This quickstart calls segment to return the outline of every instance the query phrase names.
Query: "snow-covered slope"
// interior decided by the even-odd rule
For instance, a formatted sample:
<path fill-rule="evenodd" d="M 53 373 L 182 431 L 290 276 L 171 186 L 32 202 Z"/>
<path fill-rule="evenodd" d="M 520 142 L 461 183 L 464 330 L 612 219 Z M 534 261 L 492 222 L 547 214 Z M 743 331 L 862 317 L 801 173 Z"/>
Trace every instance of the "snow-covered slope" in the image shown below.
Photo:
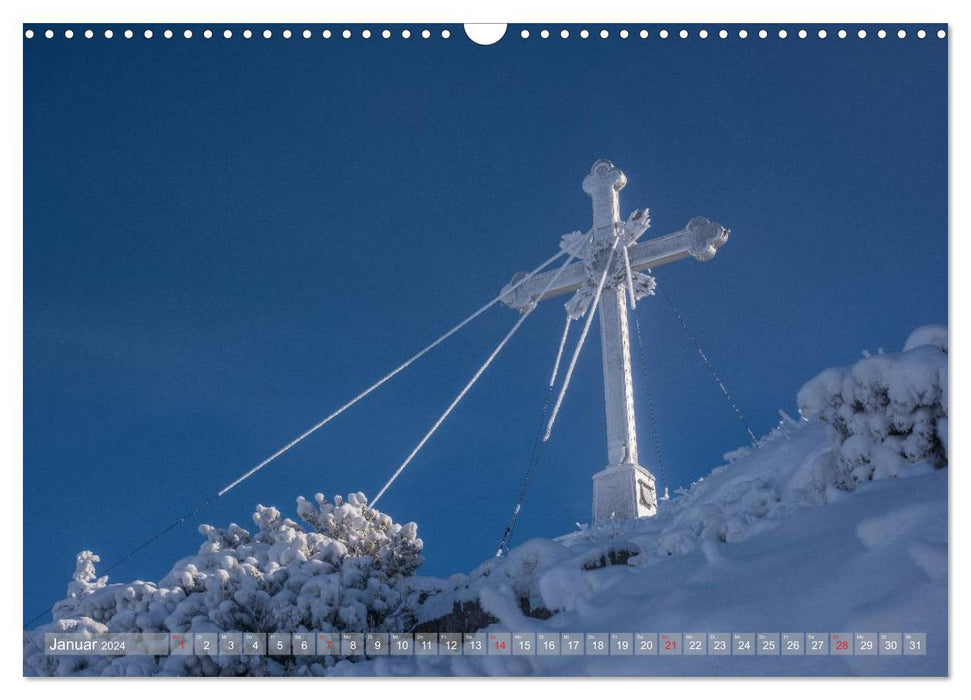
<path fill-rule="evenodd" d="M 421 545 L 413 525 L 399 526 L 367 505 L 361 494 L 332 505 L 319 496 L 317 509 L 302 499 L 298 511 L 306 526 L 281 518 L 278 510 L 259 507 L 253 519 L 259 530 L 201 528 L 208 539 L 196 556 L 180 561 L 158 587 L 151 583 L 110 584 L 96 577 L 92 556 L 82 557 L 67 599 L 55 606 L 55 621 L 37 630 L 158 631 L 182 632 L 250 629 L 254 631 L 342 630 L 564 632 L 926 632 L 927 656 L 776 656 L 392 657 L 351 661 L 334 658 L 158 659 L 135 657 L 114 659 L 73 657 L 56 662 L 42 654 L 35 638 L 25 637 L 25 673 L 170 674 L 519 675 L 845 675 L 938 675 L 947 673 L 947 330 L 925 327 L 912 334 L 901 353 L 868 356 L 851 366 L 826 370 L 799 391 L 800 420 L 787 418 L 757 445 L 726 455 L 727 463 L 662 504 L 657 517 L 579 530 L 553 540 L 533 539 L 463 575 L 444 580 L 409 575 L 420 562 Z"/>
<path fill-rule="evenodd" d="M 495 620 L 485 631 L 556 632 L 926 632 L 929 654 L 919 657 L 650 657 L 440 657 L 376 660 L 363 664 L 339 663 L 335 673 L 668 675 L 673 674 L 858 674 L 925 675 L 947 673 L 947 333 L 942 327 L 922 327 L 911 334 L 901 353 L 868 355 L 850 367 L 828 369 L 799 392 L 800 422 L 784 416 L 778 428 L 752 447 L 725 456 L 730 462 L 661 506 L 657 517 L 576 532 L 554 541 L 534 539 L 512 550 L 505 558 L 486 562 L 470 575 L 424 585 L 433 592 L 417 614 L 428 630 L 444 619 L 454 624 L 459 610 Z"/>
<path fill-rule="evenodd" d="M 456 577 L 423 607 L 425 619 L 449 613 L 456 601 L 478 600 L 484 611 L 499 619 L 485 631 L 564 632 L 864 632 L 927 632 L 929 654 L 925 657 L 429 657 L 404 660 L 382 659 L 362 664 L 339 663 L 334 670 L 340 673 L 660 675 L 753 674 L 757 675 L 944 674 L 947 668 L 947 540 L 946 513 L 947 471 L 928 468 L 905 478 L 869 482 L 850 492 L 829 488 L 819 503 L 804 495 L 816 461 L 830 449 L 826 428 L 818 423 L 787 427 L 765 447 L 716 472 L 685 494 L 663 503 L 657 518 L 572 534 L 557 541 L 532 540 L 511 551 L 505 559 L 487 562 L 469 577 Z M 523 608 L 558 611 L 546 621 L 525 615 Z M 617 562 L 638 551 L 623 564 L 598 566 L 612 558 Z"/>

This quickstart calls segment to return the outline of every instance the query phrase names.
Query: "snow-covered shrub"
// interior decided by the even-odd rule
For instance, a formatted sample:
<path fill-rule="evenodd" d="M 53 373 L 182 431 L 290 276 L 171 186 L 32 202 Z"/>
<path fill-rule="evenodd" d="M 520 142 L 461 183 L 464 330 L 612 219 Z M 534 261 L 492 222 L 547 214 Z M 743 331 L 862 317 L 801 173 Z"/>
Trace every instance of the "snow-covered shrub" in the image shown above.
<path fill-rule="evenodd" d="M 305 526 L 283 517 L 277 508 L 258 506 L 253 516 L 255 534 L 233 523 L 223 529 L 204 524 L 198 529 L 206 538 L 197 555 L 180 560 L 158 584 L 136 581 L 126 584 L 109 584 L 106 577 L 97 577 L 95 565 L 100 559 L 90 552 L 80 552 L 66 598 L 53 606 L 54 621 L 25 636 L 25 670 L 36 675 L 235 675 L 316 674 L 335 661 L 331 658 L 241 657 L 112 657 L 44 656 L 43 632 L 262 632 L 399 630 L 412 624 L 412 601 L 404 582 L 424 561 L 415 523 L 397 524 L 388 516 L 368 506 L 365 496 L 356 492 L 344 500 L 337 495 L 331 504 L 321 493 L 315 496 L 316 504 L 298 497 L 297 512 Z"/>
<path fill-rule="evenodd" d="M 870 355 L 850 367 L 827 369 L 803 386 L 796 399 L 803 418 L 819 420 L 832 426 L 836 445 L 834 478 L 840 487 L 850 489 L 860 482 L 882 478 L 893 478 L 927 465 L 939 468 L 947 467 L 947 330 L 939 326 L 924 326 L 912 332 L 901 353 Z"/>

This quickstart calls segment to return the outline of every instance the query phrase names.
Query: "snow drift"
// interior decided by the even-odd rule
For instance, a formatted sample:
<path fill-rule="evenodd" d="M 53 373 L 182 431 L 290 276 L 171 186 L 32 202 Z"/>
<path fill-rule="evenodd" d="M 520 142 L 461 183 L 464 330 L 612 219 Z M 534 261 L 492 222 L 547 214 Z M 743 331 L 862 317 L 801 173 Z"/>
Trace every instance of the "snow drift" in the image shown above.
<path fill-rule="evenodd" d="M 787 417 L 755 447 L 726 454 L 726 463 L 661 505 L 657 517 L 579 530 L 553 540 L 533 539 L 471 572 L 444 580 L 413 575 L 421 562 L 421 545 L 414 524 L 400 526 L 368 506 L 362 494 L 330 504 L 320 495 L 317 508 L 300 498 L 297 509 L 307 529 L 262 506 L 254 513 L 255 536 L 234 525 L 224 530 L 203 526 L 207 540 L 196 556 L 180 561 L 160 583 L 109 584 L 95 573 L 96 556 L 82 552 L 67 598 L 55 607 L 54 620 L 35 631 L 294 631 L 379 630 L 569 632 L 624 631 L 927 632 L 928 656 L 870 657 L 649 657 L 450 657 L 387 657 L 355 662 L 335 658 L 213 657 L 45 657 L 40 634 L 25 635 L 25 673 L 43 675 L 199 674 L 486 675 L 847 675 L 938 675 L 947 673 L 947 329 L 926 326 L 912 333 L 901 353 L 870 355 L 849 367 L 827 369 L 798 392 L 799 420 Z"/>

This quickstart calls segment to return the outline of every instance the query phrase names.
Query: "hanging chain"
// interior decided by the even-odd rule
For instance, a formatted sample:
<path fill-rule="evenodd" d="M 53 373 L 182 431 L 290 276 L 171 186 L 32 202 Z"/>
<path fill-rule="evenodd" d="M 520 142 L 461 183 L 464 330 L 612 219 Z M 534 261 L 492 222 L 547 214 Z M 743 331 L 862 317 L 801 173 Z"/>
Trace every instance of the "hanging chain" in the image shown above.
<path fill-rule="evenodd" d="M 647 372 L 647 364 L 645 347 L 642 336 L 638 315 L 634 313 L 636 335 L 638 343 L 640 362 L 648 406 L 649 417 L 659 472 L 662 484 L 666 494 L 669 484 L 665 474 L 654 403 Z"/>
<path fill-rule="evenodd" d="M 218 498 L 218 495 L 214 495 L 206 500 L 196 505 L 189 511 L 139 544 L 124 555 L 97 573 L 104 576 L 133 557 L 142 550 L 152 544 L 196 514 Z M 55 606 L 52 606 L 34 616 L 23 625 L 25 629 L 42 617 L 53 612 Z"/>
<path fill-rule="evenodd" d="M 680 322 L 683 329 L 695 348 L 711 375 L 735 413 L 748 435 L 753 445 L 758 448 L 758 440 L 744 416 L 738 404 L 733 398 L 724 383 L 719 376 L 697 339 L 688 326 L 683 316 L 663 287 L 658 284 L 657 288 L 660 292 Z"/>
<path fill-rule="evenodd" d="M 561 363 L 571 323 L 571 318 L 567 316 L 559 344 L 553 368 L 548 384 L 539 425 L 532 449 L 519 498 L 511 515 L 497 551 L 496 556 L 501 557 L 508 548 L 511 535 L 517 523 L 527 491 L 540 457 L 545 442 L 542 438 L 544 432 L 543 428 L 549 413 L 553 391 Z"/>
<path fill-rule="evenodd" d="M 536 467 L 538 463 L 545 443 L 542 439 L 553 393 L 554 384 L 552 380 L 548 385 L 544 401 L 541 417 L 534 441 L 522 487 L 518 499 L 507 525 L 496 553 L 496 558 L 504 555 L 508 548 L 511 535 L 518 521 L 524 501 Z"/>

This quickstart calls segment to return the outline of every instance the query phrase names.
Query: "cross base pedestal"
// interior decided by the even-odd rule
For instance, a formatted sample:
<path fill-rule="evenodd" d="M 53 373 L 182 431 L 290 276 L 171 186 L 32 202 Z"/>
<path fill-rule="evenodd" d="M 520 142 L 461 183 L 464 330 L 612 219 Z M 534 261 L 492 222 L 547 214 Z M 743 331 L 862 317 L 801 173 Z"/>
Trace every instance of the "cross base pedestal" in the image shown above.
<path fill-rule="evenodd" d="M 636 518 L 654 516 L 657 511 L 657 505 L 654 476 L 643 467 L 635 464 L 622 464 L 608 467 L 593 476 L 594 503 L 593 508 L 593 520 L 595 527 L 612 521 L 630 520 Z"/>

